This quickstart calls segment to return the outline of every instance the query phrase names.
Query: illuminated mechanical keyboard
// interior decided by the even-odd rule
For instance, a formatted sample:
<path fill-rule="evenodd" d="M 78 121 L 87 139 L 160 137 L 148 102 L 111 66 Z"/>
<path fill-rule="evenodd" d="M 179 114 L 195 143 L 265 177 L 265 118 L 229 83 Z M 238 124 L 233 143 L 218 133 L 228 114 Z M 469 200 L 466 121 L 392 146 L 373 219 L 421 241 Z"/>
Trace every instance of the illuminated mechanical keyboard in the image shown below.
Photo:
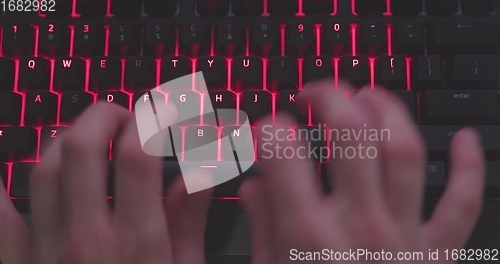
<path fill-rule="evenodd" d="M 446 183 L 448 146 L 451 136 L 463 126 L 474 126 L 481 133 L 488 161 L 486 197 L 500 198 L 500 124 L 499 65 L 498 0 L 191 0 L 47 0 L 45 10 L 23 11 L 6 0 L 0 18 L 0 172 L 10 196 L 22 212 L 29 201 L 28 180 L 30 170 L 39 161 L 41 151 L 74 121 L 85 108 L 99 100 L 120 105 L 132 111 L 135 102 L 142 94 L 163 83 L 199 71 L 204 73 L 209 92 L 204 99 L 210 99 L 215 109 L 231 108 L 245 111 L 252 122 L 263 116 L 281 111 L 292 113 L 303 127 L 314 127 L 313 113 L 300 111 L 294 108 L 294 97 L 308 82 L 325 78 L 333 78 L 332 88 L 337 86 L 340 79 L 348 80 L 357 87 L 368 86 L 374 89 L 379 85 L 400 97 L 418 125 L 426 142 L 429 155 L 427 189 L 430 197 L 438 196 Z M 243 179 L 253 173 L 252 169 L 242 176 L 216 187 L 214 199 L 228 202 L 238 199 L 237 190 Z M 175 104 L 201 102 L 203 96 L 187 87 Z M 316 160 L 318 175 L 326 192 L 332 187 L 326 179 L 328 160 Z M 176 160 L 165 160 L 165 174 L 172 175 L 179 170 Z M 113 150 L 110 150 L 110 167 L 113 172 Z M 193 129 L 207 129 L 201 124 L 193 124 Z M 210 137 L 218 133 L 203 133 Z M 327 142 L 317 141 L 319 147 Z"/>

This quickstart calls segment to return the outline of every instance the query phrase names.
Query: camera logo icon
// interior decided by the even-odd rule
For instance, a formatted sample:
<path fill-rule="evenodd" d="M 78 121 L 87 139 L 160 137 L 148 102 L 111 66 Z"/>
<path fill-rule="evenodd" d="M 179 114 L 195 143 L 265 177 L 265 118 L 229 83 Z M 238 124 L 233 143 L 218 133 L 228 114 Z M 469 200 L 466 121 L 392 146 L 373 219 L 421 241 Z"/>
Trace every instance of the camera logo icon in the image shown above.
<path fill-rule="evenodd" d="M 135 103 L 135 114 L 141 147 L 146 154 L 153 156 L 170 157 L 177 156 L 183 179 L 189 194 L 214 187 L 241 175 L 253 165 L 255 154 L 254 141 L 247 113 L 236 109 L 214 109 L 210 100 L 187 100 L 189 94 L 196 93 L 202 98 L 210 98 L 202 72 L 197 72 L 165 83 L 142 95 Z M 200 128 L 194 133 L 182 133 L 187 128 L 200 123 L 200 119 L 211 128 L 224 126 L 218 130 L 217 138 L 204 136 L 204 130 Z M 218 159 L 206 159 L 206 154 L 218 150 Z M 233 124 L 225 126 L 228 119 L 236 121 L 238 125 Z M 165 97 L 157 90 L 167 93 L 169 100 L 165 103 Z M 189 91 L 193 83 L 196 91 Z M 192 173 L 200 170 L 205 173 Z M 191 135 L 188 139 L 187 134 Z"/>

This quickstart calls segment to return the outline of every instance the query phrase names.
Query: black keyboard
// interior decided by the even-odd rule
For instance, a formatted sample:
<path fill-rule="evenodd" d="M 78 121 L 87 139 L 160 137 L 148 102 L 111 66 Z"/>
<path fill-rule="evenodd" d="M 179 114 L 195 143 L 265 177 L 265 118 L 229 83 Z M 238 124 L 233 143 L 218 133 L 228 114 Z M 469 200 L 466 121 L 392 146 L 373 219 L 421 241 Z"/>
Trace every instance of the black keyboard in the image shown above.
<path fill-rule="evenodd" d="M 71 124 L 84 109 L 100 100 L 120 105 L 132 112 L 136 100 L 146 92 L 165 82 L 199 71 L 203 71 L 209 92 L 208 96 L 215 109 L 231 108 L 245 111 L 252 122 L 263 116 L 281 111 L 292 113 L 304 127 L 315 125 L 310 115 L 294 108 L 294 97 L 308 82 L 325 78 L 334 78 L 333 88 L 339 79 L 348 80 L 358 88 L 368 85 L 375 89 L 379 84 L 400 97 L 422 131 L 429 154 L 427 188 L 429 200 L 438 197 L 446 184 L 448 147 L 451 137 L 463 126 L 473 126 L 481 133 L 488 162 L 486 199 L 500 198 L 500 136 L 499 53 L 499 0 L 190 0 L 46 0 L 45 10 L 20 10 L 6 0 L 0 18 L 1 35 L 0 68 L 0 172 L 10 196 L 20 211 L 26 211 L 29 200 L 28 176 L 44 148 Z M 254 167 L 242 176 L 216 187 L 214 200 L 226 204 L 238 199 L 237 190 L 243 180 L 255 172 Z M 318 175 L 326 192 L 331 187 L 325 175 L 327 160 L 316 160 Z M 176 160 L 165 160 L 165 175 L 174 175 L 180 170 Z M 200 102 L 204 99 L 191 90 L 179 91 L 191 102 Z M 114 156 L 110 150 L 110 169 L 112 173 Z M 204 124 L 192 124 L 195 129 L 205 129 Z M 240 256 L 240 249 L 233 249 Z"/>

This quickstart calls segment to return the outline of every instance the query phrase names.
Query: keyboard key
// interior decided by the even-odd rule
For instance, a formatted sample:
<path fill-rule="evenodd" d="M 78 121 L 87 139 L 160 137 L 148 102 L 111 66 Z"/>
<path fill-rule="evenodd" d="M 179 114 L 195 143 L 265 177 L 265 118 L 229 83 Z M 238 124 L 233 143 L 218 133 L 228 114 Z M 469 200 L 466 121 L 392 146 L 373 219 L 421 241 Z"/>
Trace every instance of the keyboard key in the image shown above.
<path fill-rule="evenodd" d="M 493 55 L 455 55 L 453 58 L 453 74 L 452 78 L 454 81 L 454 87 L 468 89 L 472 87 L 481 87 L 481 89 L 497 89 L 498 72 L 497 69 L 497 58 Z"/>
<path fill-rule="evenodd" d="M 429 191 L 433 192 L 434 191 L 441 191 L 446 185 L 446 166 L 444 162 L 445 161 L 429 161 L 427 162 L 426 173 L 426 179 L 425 184 Z"/>
<path fill-rule="evenodd" d="M 74 25 L 74 50 L 75 54 L 88 56 L 91 55 L 103 55 L 103 53 L 105 42 L 104 27 L 99 24 L 91 22 L 85 22 L 77 21 Z M 83 1 L 78 1 L 79 3 Z"/>
<path fill-rule="evenodd" d="M 191 114 L 196 113 L 201 113 L 201 99 L 200 95 L 196 92 L 192 91 L 172 91 L 169 95 L 169 103 L 174 104 L 177 110 L 179 116 L 178 119 L 181 120 L 186 120 L 181 122 L 184 125 L 199 125 L 201 122 L 198 116 L 193 117 Z M 181 124 L 177 122 L 176 126 L 181 126 Z"/>
<path fill-rule="evenodd" d="M 395 95 L 401 99 L 401 103 L 406 107 L 412 117 L 416 120 L 417 120 L 417 105 L 416 96 L 414 92 L 413 91 L 399 90 L 394 90 L 390 92 Z"/>
<path fill-rule="evenodd" d="M 296 14 L 299 10 L 298 9 L 298 0 L 268 0 L 268 10 L 271 15 L 292 15 Z"/>
<path fill-rule="evenodd" d="M 3 57 L 1 57 L 0 60 L 0 90 L 4 90 L 11 91 L 13 90 L 14 79 L 15 67 L 15 63 L 11 59 Z"/>
<path fill-rule="evenodd" d="M 252 15 L 261 15 L 263 11 L 263 1 L 245 0 L 242 0 L 238 1 L 232 1 L 232 11 L 237 15 L 247 16 Z"/>
<path fill-rule="evenodd" d="M 204 118 L 204 124 L 216 125 L 220 126 L 225 125 L 232 125 L 237 124 L 236 110 L 230 112 L 230 109 L 237 109 L 237 96 L 235 93 L 228 91 L 211 91 L 209 97 L 210 102 L 214 110 L 223 109 L 225 111 L 217 111 L 217 119 L 213 118 Z M 208 110 L 210 109 L 205 109 L 205 114 Z M 207 100 L 207 97 L 204 98 Z"/>
<path fill-rule="evenodd" d="M 272 99 L 271 94 L 265 91 L 244 91 L 243 94 L 241 109 L 246 112 L 251 121 L 254 121 L 259 118 L 271 113 L 272 107 Z"/>
<path fill-rule="evenodd" d="M 66 91 L 62 93 L 61 108 L 61 112 L 60 117 L 62 123 L 71 123 L 76 118 L 88 107 L 93 103 L 93 96 L 87 92 L 79 91 Z"/>
<path fill-rule="evenodd" d="M 20 23 L 13 23 L 7 22 L 2 25 L 3 32 L 2 39 L 2 46 L 4 54 L 10 56 L 29 55 L 33 55 L 34 37 L 34 31 L 32 27 L 28 24 Z"/>
<path fill-rule="evenodd" d="M 414 84 L 418 87 L 415 87 L 420 90 L 435 90 L 442 89 L 443 87 L 442 64 L 441 57 L 437 55 L 425 56 L 420 56 L 420 55 L 413 59 L 412 75 Z"/>
<path fill-rule="evenodd" d="M 370 79 L 369 64 L 367 56 L 345 56 L 340 59 L 340 66 L 339 73 L 341 77 L 351 82 L 355 85 L 360 86 L 369 83 Z"/>
<path fill-rule="evenodd" d="M 313 43 L 314 37 L 314 33 L 313 32 L 314 28 L 311 21 L 307 20 L 293 20 L 288 23 L 287 27 L 287 42 L 288 46 L 287 53 L 291 54 L 295 54 L 300 57 L 304 57 L 307 53 L 311 43 Z"/>
<path fill-rule="evenodd" d="M 170 36 L 170 26 L 168 22 L 162 21 L 148 21 L 145 25 L 144 35 L 145 43 L 144 43 L 146 47 L 145 50 L 149 55 L 156 57 L 160 57 L 166 50 L 166 46 L 169 46 Z"/>
<path fill-rule="evenodd" d="M 322 28 L 323 34 L 323 40 L 324 50 L 329 51 L 335 55 L 340 55 L 345 48 L 350 45 L 351 41 L 351 36 L 350 27 L 349 23 L 343 21 L 331 20 L 327 20 Z"/>
<path fill-rule="evenodd" d="M 225 141 L 221 141 L 221 153 L 223 161 L 235 161 L 235 155 L 232 149 L 246 149 L 253 148 L 254 138 L 254 132 L 252 128 L 246 125 L 239 125 L 237 126 L 231 125 L 229 126 L 225 126 L 221 128 L 221 137 L 228 137 L 230 136 L 233 140 L 233 146 L 224 145 L 228 143 L 231 144 L 231 142 Z M 250 153 L 247 151 L 241 151 L 237 153 L 238 155 L 238 161 L 243 162 L 252 162 L 256 159 L 254 153 Z M 237 141 L 235 145 L 235 141 Z"/>
<path fill-rule="evenodd" d="M 142 57 L 135 56 L 131 56 L 126 59 L 125 78 L 125 85 L 128 90 L 141 89 L 148 90 L 153 88 L 155 72 L 156 72 L 155 67 L 151 58 L 146 56 Z"/>
<path fill-rule="evenodd" d="M 217 30 L 216 32 L 218 49 L 220 53 L 228 56 L 232 56 L 234 54 L 239 54 L 243 49 L 246 37 L 241 23 L 237 21 L 219 21 L 217 24 Z"/>
<path fill-rule="evenodd" d="M 192 73 L 192 65 L 191 60 L 187 57 L 183 56 L 177 57 L 167 56 L 162 59 L 161 72 L 161 84 L 184 76 Z"/>
<path fill-rule="evenodd" d="M 462 12 L 466 15 L 485 15 L 491 13 L 495 11 L 495 1 L 491 0 L 485 0 L 481 1 L 481 4 L 478 4 L 477 1 L 469 0 L 461 0 L 461 8 Z"/>
<path fill-rule="evenodd" d="M 80 90 L 84 87 L 85 69 L 85 62 L 79 58 L 71 57 L 57 57 L 55 61 L 55 70 L 54 83 L 57 88 L 65 90 Z"/>
<path fill-rule="evenodd" d="M 293 56 L 272 56 L 269 61 L 269 78 L 268 82 L 273 90 L 280 89 L 292 89 L 296 87 L 298 83 L 298 77 L 297 59 Z"/>
<path fill-rule="evenodd" d="M 273 52 L 276 48 L 278 41 L 278 23 L 274 20 L 257 20 L 253 21 L 252 28 L 251 42 L 253 48 L 256 53 L 261 55 L 266 56 Z"/>
<path fill-rule="evenodd" d="M 368 46 L 371 45 L 384 45 L 387 41 L 387 33 L 386 25 L 384 22 L 380 21 L 365 21 L 361 23 L 360 34 L 361 32 L 361 39 L 362 43 Z"/>
<path fill-rule="evenodd" d="M 195 56 L 200 53 L 202 48 L 206 48 L 208 39 L 208 35 L 206 31 L 207 29 L 204 23 L 200 21 L 186 21 L 181 24 L 180 32 L 181 36 L 180 40 L 184 53 Z"/>
<path fill-rule="evenodd" d="M 0 160 L 9 161 L 23 159 L 28 158 L 32 159 L 36 158 L 37 133 L 36 129 L 29 127 L 0 127 Z"/>
<path fill-rule="evenodd" d="M 204 16 L 224 16 L 229 13 L 229 0 L 214 0 L 210 1 L 202 0 L 197 0 L 197 9 L 198 13 Z"/>
<path fill-rule="evenodd" d="M 12 92 L 8 92 L 0 91 L 0 123 L 5 124 L 19 124 L 20 118 L 22 98 L 21 95 Z"/>
<path fill-rule="evenodd" d="M 43 125 L 52 124 L 56 122 L 57 114 L 57 95 L 49 92 L 39 92 L 29 91 L 26 95 L 26 104 L 25 119 L 25 123 L 29 125 Z"/>
<path fill-rule="evenodd" d="M 110 50 L 114 56 L 123 57 L 127 55 L 135 55 L 139 54 L 139 33 L 138 29 L 134 23 L 130 22 L 120 22 L 116 21 L 110 23 L 110 35 L 109 40 L 110 46 Z"/>
<path fill-rule="evenodd" d="M 82 15 L 82 17 L 102 17 L 106 14 L 107 2 L 106 0 L 79 0 L 81 1 L 77 1 L 76 10 L 78 14 Z"/>
<path fill-rule="evenodd" d="M 119 17 L 134 17 L 139 16 L 142 10 L 142 1 L 138 0 L 121 0 L 119 1 L 111 1 L 111 13 Z"/>
<path fill-rule="evenodd" d="M 418 21 L 398 21 L 397 26 L 398 44 L 403 45 L 421 45 L 423 42 L 423 30 L 422 23 Z"/>
<path fill-rule="evenodd" d="M 163 21 L 148 21 L 145 26 L 145 40 L 147 45 L 150 46 L 164 45 L 168 43 L 169 34 L 170 29 L 170 25 L 167 22 Z"/>
<path fill-rule="evenodd" d="M 399 0 L 391 0 L 391 10 L 393 14 L 397 16 L 402 15 L 416 15 L 422 13 L 423 9 L 423 1 L 419 0 L 415 1 Z"/>
<path fill-rule="evenodd" d="M 299 124 L 307 124 L 308 118 L 307 109 L 306 111 L 302 111 L 297 107 L 296 102 L 296 96 L 299 92 L 296 90 L 281 90 L 277 96 L 276 111 L 288 113 L 296 118 Z"/>
<path fill-rule="evenodd" d="M 389 89 L 398 90 L 406 90 L 406 61 L 404 57 L 399 55 L 395 56 L 382 56 L 378 57 L 375 61 L 375 66 L 377 71 L 376 82 L 384 86 Z"/>
<path fill-rule="evenodd" d="M 238 87 L 242 87 L 255 86 L 261 89 L 262 81 L 263 66 L 262 61 L 259 57 L 255 56 L 236 56 L 233 60 L 233 78 L 232 82 Z"/>
<path fill-rule="evenodd" d="M 209 94 L 212 105 L 214 109 L 236 109 L 237 105 L 236 100 L 236 94 L 232 92 L 228 91 L 211 91 Z"/>
<path fill-rule="evenodd" d="M 279 92 L 278 99 L 277 110 L 280 111 L 287 112 L 291 114 L 296 114 L 297 112 L 295 98 L 298 92 L 297 90 L 283 90 Z"/>
<path fill-rule="evenodd" d="M 120 86 L 121 62 L 117 59 L 113 57 L 92 57 L 91 61 L 90 78 L 90 82 L 92 90 L 96 90 L 117 88 Z"/>
<path fill-rule="evenodd" d="M 468 49 L 475 45 L 487 44 L 496 45 L 497 33 L 495 24 L 493 20 L 478 20 L 480 19 L 473 20 L 441 19 L 439 20 L 435 20 L 434 25 L 434 40 L 436 44 L 441 45 L 455 46 L 458 45 L 468 45 Z"/>
<path fill-rule="evenodd" d="M 464 127 L 460 126 L 421 126 L 420 131 L 425 142 L 429 153 L 432 158 L 447 158 L 451 140 L 456 133 Z M 494 126 L 477 126 L 473 128 L 478 132 L 481 137 L 482 145 L 487 157 L 497 157 L 500 152 L 500 127 Z"/>
<path fill-rule="evenodd" d="M 69 46 L 69 28 L 64 24 L 53 22 L 44 22 L 39 23 L 39 52 L 45 55 L 52 56 L 56 54 L 63 55 L 67 55 L 68 50 Z"/>
<path fill-rule="evenodd" d="M 37 164 L 36 162 L 14 162 L 12 169 L 12 179 L 11 186 L 10 195 L 17 198 L 30 198 L 30 176 L 33 169 Z"/>
<path fill-rule="evenodd" d="M 184 150 L 184 161 L 216 161 L 218 154 L 218 129 L 214 127 L 210 126 L 190 126 L 185 129 Z"/>
<path fill-rule="evenodd" d="M 333 1 L 329 0 L 311 0 L 307 1 L 303 1 L 303 10 L 305 14 L 314 14 L 318 15 L 319 14 L 328 15 L 334 12 L 333 8 Z"/>
<path fill-rule="evenodd" d="M 227 84 L 227 60 L 220 56 L 199 56 L 197 63 L 197 71 L 202 71 L 206 82 L 209 89 L 214 88 L 216 89 L 221 88 L 225 88 Z"/>
<path fill-rule="evenodd" d="M 497 124 L 500 115 L 499 94 L 494 90 L 436 90 L 434 91 L 428 91 L 425 98 L 426 103 L 423 109 L 425 117 L 428 122 L 439 122 L 439 124 L 477 125 L 484 124 Z"/>
<path fill-rule="evenodd" d="M 19 87 L 23 90 L 49 90 L 50 70 L 50 62 L 44 58 L 38 57 L 21 57 L 20 61 L 19 70 Z"/>
<path fill-rule="evenodd" d="M 112 91 L 108 92 L 99 92 L 98 95 L 98 100 L 101 101 L 110 103 L 114 103 L 123 107 L 127 109 L 129 109 L 129 95 L 126 94 L 122 92 L 116 91 Z"/>
<path fill-rule="evenodd" d="M 455 13 L 458 12 L 459 5 L 458 4 L 458 0 L 425 0 L 425 5 L 427 13 L 431 15 L 450 15 Z"/>
<path fill-rule="evenodd" d="M 215 187 L 214 192 L 214 196 L 219 198 L 224 197 L 233 197 L 237 196 L 238 189 L 244 179 L 252 175 L 256 175 L 256 169 L 257 165 L 250 166 L 251 164 L 247 165 L 241 161 L 240 164 L 243 164 L 242 167 L 251 167 L 241 175 L 229 181 L 219 185 Z M 183 165 L 188 167 L 195 166 L 199 168 L 196 169 L 203 169 L 208 170 L 213 173 L 221 173 L 236 170 L 234 161 L 234 157 L 231 162 L 214 162 L 208 161 L 207 164 L 209 167 L 200 168 L 199 161 L 193 162 L 186 161 Z M 164 189 L 168 190 L 171 183 L 175 178 L 175 175 L 179 175 L 181 173 L 178 161 L 163 161 L 163 175 Z M 210 166 L 215 166 L 217 167 L 212 167 Z"/>
<path fill-rule="evenodd" d="M 132 110 L 135 111 L 136 104 L 147 104 L 147 106 L 151 106 L 151 98 L 155 98 L 155 103 L 161 102 L 165 102 L 165 95 L 162 93 L 152 90 L 154 91 L 150 91 L 146 94 L 142 91 L 138 91 L 134 92 L 133 96 L 132 105 Z"/>
<path fill-rule="evenodd" d="M 145 11 L 149 16 L 158 17 L 173 16 L 177 11 L 177 0 L 146 0 L 144 1 Z"/>
<path fill-rule="evenodd" d="M 42 128 L 41 133 L 41 139 L 40 146 L 41 154 L 46 151 L 49 146 L 66 131 L 69 130 L 69 127 L 61 126 L 46 126 Z"/>
<path fill-rule="evenodd" d="M 356 12 L 360 15 L 381 15 L 387 10 L 386 1 L 387 0 L 356 0 L 355 4 L 355 8 Z"/>
<path fill-rule="evenodd" d="M 304 80 L 307 82 L 328 78 L 334 78 L 333 59 L 329 56 L 308 56 L 304 61 L 304 65 L 305 71 Z"/>

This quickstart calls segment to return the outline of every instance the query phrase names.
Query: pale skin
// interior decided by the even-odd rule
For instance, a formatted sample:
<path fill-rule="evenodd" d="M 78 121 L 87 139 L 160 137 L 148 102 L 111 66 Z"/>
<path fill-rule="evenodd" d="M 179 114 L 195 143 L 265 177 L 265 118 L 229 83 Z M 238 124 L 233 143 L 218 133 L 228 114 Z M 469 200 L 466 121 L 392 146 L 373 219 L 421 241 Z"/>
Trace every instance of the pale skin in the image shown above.
<path fill-rule="evenodd" d="M 66 263 L 82 264 L 95 263 L 111 264 L 116 263 L 183 263 L 187 264 L 204 263 L 204 239 L 205 219 L 210 201 L 211 189 L 188 196 L 180 176 L 167 193 L 168 199 L 162 200 L 161 167 L 162 158 L 149 156 L 143 153 L 140 145 L 134 116 L 124 108 L 111 104 L 99 103 L 86 110 L 72 128 L 50 147 L 43 156 L 41 162 L 34 170 L 31 176 L 31 186 L 33 234 L 31 236 L 22 220 L 8 200 L 5 192 L 0 192 L 0 256 L 4 264 L 21 264 L 36 263 L 43 264 Z M 109 139 L 118 136 L 120 142 L 116 154 L 115 203 L 113 211 L 109 208 L 106 198 L 107 156 Z"/>
<path fill-rule="evenodd" d="M 326 197 L 322 195 L 310 161 L 297 159 L 262 160 L 263 170 L 258 177 L 247 180 L 240 190 L 251 223 L 254 264 L 288 263 L 291 247 L 302 251 L 316 251 L 325 248 L 341 251 L 364 248 L 374 251 L 426 251 L 430 249 L 460 248 L 464 246 L 480 213 L 484 180 L 484 159 L 477 134 L 472 129 L 465 129 L 456 135 L 452 143 L 450 157 L 452 164 L 449 182 L 443 197 L 429 222 L 423 223 L 420 218 L 424 179 L 425 152 L 422 140 L 405 109 L 394 97 L 364 90 L 347 102 L 342 93 L 331 88 L 331 82 L 320 82 L 308 86 L 296 99 L 305 110 L 309 101 L 316 116 L 321 122 L 347 128 L 357 128 L 365 123 L 372 127 L 391 129 L 391 142 L 369 143 L 378 148 L 380 155 L 375 159 L 333 160 L 331 174 L 336 189 Z M 0 192 L 0 258 L 4 264 L 59 263 L 78 264 L 122 263 L 204 264 L 204 240 L 205 220 L 211 198 L 211 190 L 188 195 L 179 176 L 163 201 L 161 186 L 161 157 L 146 156 L 141 149 L 133 114 L 113 104 L 100 103 L 87 109 L 69 131 L 62 136 L 46 151 L 31 176 L 31 203 L 33 222 L 33 234 L 29 231 L 4 192 Z M 106 200 L 107 151 L 109 139 L 117 136 L 119 144 L 116 150 L 116 184 L 115 206 L 111 210 Z M 294 125 L 294 119 L 280 114 L 276 122 L 286 125 Z M 297 148 L 299 142 L 279 142 Z M 271 123 L 271 118 L 261 120 L 260 126 Z M 341 83 L 343 90 L 349 89 L 347 84 Z"/>
<path fill-rule="evenodd" d="M 464 129 L 453 139 L 450 152 L 451 168 L 447 188 L 430 221 L 425 223 L 421 219 L 424 179 L 424 166 L 426 159 L 423 142 L 409 115 L 398 99 L 390 94 L 381 96 L 376 92 L 364 89 L 348 101 L 344 100 L 344 93 L 350 89 L 349 84 L 341 83 L 341 91 L 334 91 L 331 81 L 311 84 L 297 98 L 299 105 L 306 110 L 309 102 L 319 121 L 336 128 L 361 129 L 365 124 L 372 128 L 391 129 L 391 140 L 382 142 L 363 142 L 369 146 L 374 146 L 380 151 L 377 159 L 345 159 L 332 161 L 330 175 L 334 183 L 334 191 L 326 197 L 322 196 L 311 162 L 303 159 L 275 159 L 261 160 L 266 174 L 246 182 L 241 189 L 244 204 L 249 213 L 252 230 L 254 264 L 289 263 L 301 261 L 290 261 L 290 249 L 306 252 L 328 249 L 341 252 L 365 248 L 373 252 L 390 251 L 395 253 L 432 250 L 459 249 L 464 246 L 480 214 L 484 179 L 484 159 L 477 133 L 470 129 Z M 295 126 L 294 120 L 286 116 L 281 116 L 276 118 L 285 126 Z M 282 141 L 273 143 L 295 149 L 301 145 L 297 142 Z M 261 126 L 271 123 L 271 119 L 261 120 Z M 340 142 L 341 146 L 348 147 L 353 142 Z M 308 261 L 306 263 L 324 263 L 324 261 Z M 435 263 L 446 263 L 442 255 L 440 261 Z"/>

